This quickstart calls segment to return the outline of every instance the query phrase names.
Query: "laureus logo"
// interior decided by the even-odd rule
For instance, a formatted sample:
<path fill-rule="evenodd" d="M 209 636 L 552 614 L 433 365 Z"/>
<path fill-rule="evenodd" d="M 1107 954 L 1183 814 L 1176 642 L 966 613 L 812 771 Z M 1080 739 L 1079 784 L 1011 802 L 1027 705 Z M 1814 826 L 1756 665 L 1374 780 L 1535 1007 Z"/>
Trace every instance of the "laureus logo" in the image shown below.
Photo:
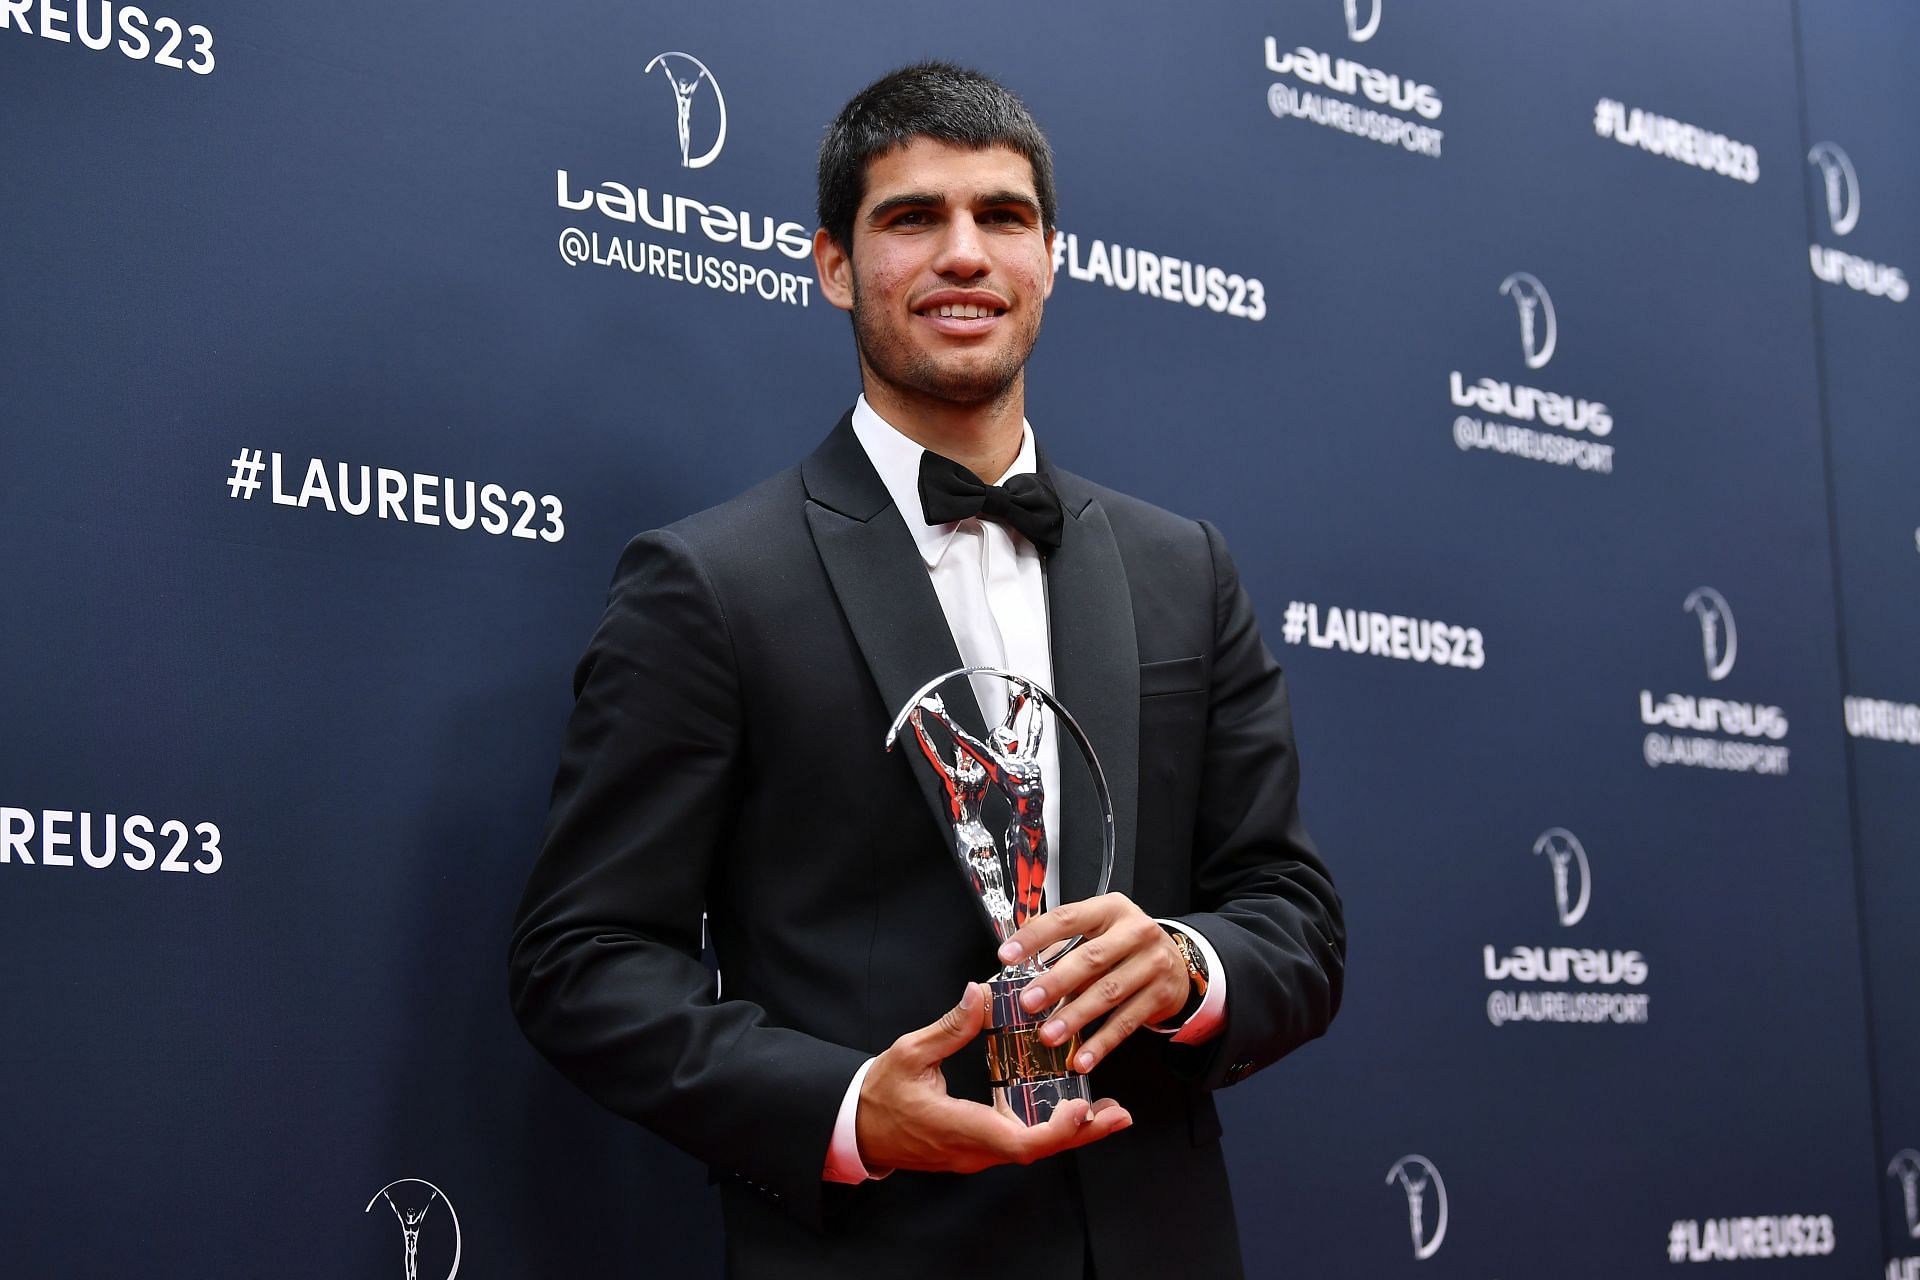
<path fill-rule="evenodd" d="M 432 1183 L 407 1177 L 390 1183 L 374 1195 L 363 1212 L 369 1212 L 384 1199 L 399 1224 L 402 1234 L 404 1270 L 404 1280 L 419 1280 L 419 1249 L 423 1226 L 435 1204 L 445 1204 L 445 1217 L 452 1221 L 452 1259 L 443 1280 L 455 1280 L 461 1260 L 461 1231 L 458 1216 L 446 1194 Z"/>
<path fill-rule="evenodd" d="M 1726 599 L 1713 588 L 1702 586 L 1689 593 L 1683 603 L 1684 610 L 1696 614 L 1700 625 L 1704 660 L 1708 679 L 1717 682 L 1725 678 L 1733 669 L 1737 653 L 1737 634 L 1732 613 Z"/>
<path fill-rule="evenodd" d="M 1498 289 L 1501 294 L 1512 298 L 1518 311 L 1523 352 L 1527 367 L 1534 370 L 1543 367 L 1552 359 L 1557 343 L 1557 322 L 1552 301 L 1544 285 L 1537 277 L 1525 272 L 1515 272 L 1504 279 Z"/>
<path fill-rule="evenodd" d="M 1385 1179 L 1387 1185 L 1399 1181 L 1407 1200 L 1409 1225 L 1414 1257 L 1418 1260 L 1429 1259 L 1439 1250 L 1446 1234 L 1448 1218 L 1447 1194 L 1438 1170 L 1431 1161 L 1418 1154 L 1409 1154 L 1394 1163 Z M 1427 1232 L 1425 1206 L 1429 1190 L 1433 1193 L 1434 1209 L 1431 1235 Z"/>
<path fill-rule="evenodd" d="M 1887 1176 L 1898 1179 L 1903 1195 L 1907 1227 L 1910 1238 L 1920 1239 L 1920 1153 L 1910 1149 L 1903 1149 L 1894 1157 L 1887 1170 Z"/>
<path fill-rule="evenodd" d="M 1344 7 L 1347 32 L 1350 40 L 1360 43 L 1370 40 L 1377 31 L 1380 23 L 1383 0 L 1344 0 Z M 1368 16 L 1362 22 L 1361 11 L 1365 6 Z"/>
<path fill-rule="evenodd" d="M 1808 154 L 1808 161 L 1818 166 L 1822 175 L 1826 205 L 1831 229 L 1836 236 L 1845 236 L 1854 229 L 1860 214 L 1860 190 L 1856 172 L 1846 152 L 1835 143 L 1823 141 L 1815 145 Z"/>
<path fill-rule="evenodd" d="M 679 143 L 683 166 L 692 169 L 705 168 L 718 157 L 724 145 L 727 131 L 727 113 L 723 95 L 710 70 L 698 58 L 683 52 L 666 52 L 657 55 L 646 65 L 642 74 L 648 74 L 659 68 L 665 75 L 674 99 Z M 711 96 L 714 121 L 711 144 L 698 154 L 693 153 L 696 132 L 703 140 L 707 135 L 707 127 L 695 128 L 695 105 L 703 96 Z M 709 89 L 709 95 L 699 93 L 703 84 Z"/>
<path fill-rule="evenodd" d="M 1533 844 L 1534 855 L 1546 854 L 1551 866 L 1558 919 L 1562 926 L 1571 926 L 1578 923 L 1585 915 L 1589 905 L 1591 884 L 1588 858 L 1581 843 L 1571 832 L 1563 828 L 1555 827 L 1542 832 Z M 1572 886 L 1577 867 L 1578 891 Z"/>

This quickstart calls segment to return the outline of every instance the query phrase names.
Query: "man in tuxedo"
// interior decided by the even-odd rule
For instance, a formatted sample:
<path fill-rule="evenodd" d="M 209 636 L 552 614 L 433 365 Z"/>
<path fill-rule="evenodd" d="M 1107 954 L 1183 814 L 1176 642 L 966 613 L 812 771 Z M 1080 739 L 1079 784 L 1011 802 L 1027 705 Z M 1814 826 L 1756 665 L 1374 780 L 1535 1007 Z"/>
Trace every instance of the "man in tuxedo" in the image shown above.
<path fill-rule="evenodd" d="M 634 539 L 616 571 L 606 613 L 581 662 L 545 839 L 519 911 L 510 957 L 514 1008 L 531 1042 L 591 1095 L 710 1164 L 721 1186 L 730 1273 L 754 1276 L 1238 1276 L 1239 1250 L 1211 1095 L 1324 1032 L 1339 1005 L 1345 945 L 1341 905 L 1299 819 L 1297 766 L 1284 684 L 1218 532 L 1050 466 L 1024 417 L 1024 370 L 1053 281 L 1054 189 L 1048 144 L 1021 102 L 989 78 L 931 62 L 890 74 L 849 101 L 822 142 L 815 261 L 822 296 L 851 314 L 864 394 L 807 459 L 725 504 Z M 1103 824 L 1089 772 L 1050 725 L 1040 755 L 1052 858 L 1043 912 L 1000 948 L 954 859 L 946 793 L 926 763 L 881 746 L 895 711 L 933 675 L 975 663 L 1019 671 L 1053 691 L 1087 731 L 1113 793 L 1116 846 L 1111 892 L 1096 896 Z M 991 1106 L 979 1047 L 986 974 L 1076 934 L 1087 940 L 1022 994 L 1051 1045 L 1083 1037 L 1071 1066 L 1091 1075 L 1098 1103 L 1069 1103 L 1032 1129 Z M 946 690 L 953 717 L 976 739 L 1002 718 L 1004 689 Z M 700 961 L 704 911 L 723 981 Z"/>

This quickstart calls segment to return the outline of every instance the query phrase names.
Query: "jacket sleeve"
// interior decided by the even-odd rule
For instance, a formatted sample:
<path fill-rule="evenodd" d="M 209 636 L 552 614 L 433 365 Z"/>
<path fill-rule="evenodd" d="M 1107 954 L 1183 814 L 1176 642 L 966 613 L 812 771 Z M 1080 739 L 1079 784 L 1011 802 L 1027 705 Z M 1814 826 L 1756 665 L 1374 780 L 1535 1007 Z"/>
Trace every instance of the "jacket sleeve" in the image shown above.
<path fill-rule="evenodd" d="M 1229 980 L 1224 1032 L 1201 1045 L 1167 1045 L 1177 1067 L 1212 1089 L 1236 1082 L 1326 1031 L 1340 1004 L 1346 947 L 1343 906 L 1301 820 L 1298 803 L 1299 768 L 1284 677 L 1259 634 L 1257 619 L 1218 530 L 1203 522 L 1213 567 L 1215 619 L 1208 716 L 1191 877 L 1195 911 L 1178 917 L 1205 936 L 1219 955 Z"/>
<path fill-rule="evenodd" d="M 774 1024 L 762 1007 L 737 999 L 716 999 L 714 977 L 700 959 L 703 903 L 739 783 L 743 722 L 739 683 L 721 601 L 688 546 L 669 530 L 634 539 L 616 571 L 607 609 L 574 676 L 575 704 L 567 727 L 542 845 L 519 908 L 509 951 L 512 1009 L 527 1037 L 559 1070 L 595 1099 L 721 1171 L 735 1173 L 778 1198 L 804 1221 L 820 1222 L 822 1164 L 843 1094 L 868 1054 Z"/>

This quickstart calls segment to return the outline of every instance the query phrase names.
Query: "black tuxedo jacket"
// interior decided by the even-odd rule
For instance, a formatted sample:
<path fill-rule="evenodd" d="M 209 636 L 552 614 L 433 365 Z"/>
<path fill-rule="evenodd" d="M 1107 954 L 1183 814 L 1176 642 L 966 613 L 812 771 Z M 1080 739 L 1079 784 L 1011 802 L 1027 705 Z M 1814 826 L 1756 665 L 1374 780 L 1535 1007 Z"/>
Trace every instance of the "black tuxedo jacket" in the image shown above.
<path fill-rule="evenodd" d="M 861 1062 L 956 1003 L 965 984 L 997 971 L 992 933 L 954 861 L 943 796 L 925 763 L 881 746 L 893 714 L 923 682 L 961 664 L 923 560 L 845 418 L 810 458 L 729 502 L 633 540 L 617 568 L 606 613 L 581 663 L 544 841 L 518 913 L 510 960 L 513 1007 L 529 1040 L 589 1094 L 710 1164 L 721 1182 L 730 1273 L 744 1277 L 1025 1274 L 1078 1277 L 1088 1250 L 1101 1278 L 1239 1275 L 1238 1244 L 1211 1095 L 1324 1032 L 1339 1003 L 1345 949 L 1341 906 L 1297 813 L 1297 766 L 1284 684 L 1217 531 L 1047 467 L 1065 505 L 1064 541 L 1045 564 L 1056 694 L 1089 734 L 1111 785 L 1119 837 L 1113 885 L 1155 916 L 1183 918 L 1209 939 L 1229 976 L 1225 1031 L 1200 1047 L 1138 1032 L 1093 1073 L 1095 1090 L 1129 1106 L 1135 1126 L 1080 1152 L 968 1176 L 903 1173 L 855 1187 L 822 1183 L 821 1169 L 842 1097 Z M 1062 897 L 1088 896 L 1098 875 L 1100 815 L 1076 750 L 1062 746 Z M 969 1047 L 946 1064 L 954 1093 L 987 1099 L 983 1056 Z M 702 911 L 708 912 L 723 993 L 701 960 Z M 971 698 L 949 696 L 950 709 L 982 730 Z"/>

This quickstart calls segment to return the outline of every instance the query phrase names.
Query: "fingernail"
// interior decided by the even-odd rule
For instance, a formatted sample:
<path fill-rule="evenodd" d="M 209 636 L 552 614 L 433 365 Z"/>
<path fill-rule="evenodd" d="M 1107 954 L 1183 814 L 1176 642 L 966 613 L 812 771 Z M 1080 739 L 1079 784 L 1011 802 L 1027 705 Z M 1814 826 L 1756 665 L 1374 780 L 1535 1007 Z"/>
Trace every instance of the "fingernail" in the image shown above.
<path fill-rule="evenodd" d="M 1115 1123 L 1113 1132 L 1117 1132 L 1130 1127 L 1132 1123 L 1130 1115 L 1120 1119 Z"/>
<path fill-rule="evenodd" d="M 1004 963 L 1010 964 L 1019 959 L 1022 953 L 1022 949 L 1017 943 L 1010 941 L 1001 946 L 997 953 L 999 959 Z"/>
<path fill-rule="evenodd" d="M 970 982 L 966 985 L 960 1005 L 961 1009 L 968 1010 L 972 1008 L 976 986 Z"/>
<path fill-rule="evenodd" d="M 1022 1003 L 1028 1010 L 1037 1010 L 1045 1005 L 1046 995 L 1044 988 L 1036 985 L 1028 987 L 1021 996 Z"/>
<path fill-rule="evenodd" d="M 1042 1030 L 1042 1038 L 1051 1043 L 1058 1042 L 1065 1039 L 1066 1031 L 1063 1021 L 1056 1019 L 1046 1023 Z"/>
<path fill-rule="evenodd" d="M 1076 1059 L 1076 1065 L 1080 1071 L 1085 1072 L 1091 1070 L 1094 1065 L 1094 1054 L 1090 1050 L 1081 1052 Z"/>

